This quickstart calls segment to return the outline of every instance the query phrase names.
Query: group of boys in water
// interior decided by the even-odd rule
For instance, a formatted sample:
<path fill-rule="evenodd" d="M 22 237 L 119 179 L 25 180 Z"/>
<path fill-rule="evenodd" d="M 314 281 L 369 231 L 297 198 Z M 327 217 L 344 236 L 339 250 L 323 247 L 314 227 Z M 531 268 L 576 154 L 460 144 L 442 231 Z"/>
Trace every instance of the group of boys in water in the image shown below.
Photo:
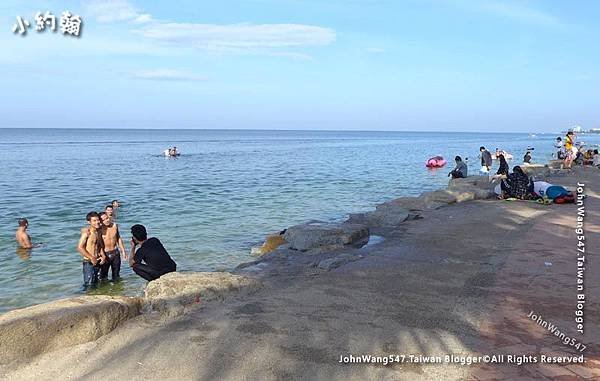
<path fill-rule="evenodd" d="M 101 212 L 90 211 L 86 216 L 87 227 L 82 228 L 77 250 L 83 259 L 83 272 L 84 288 L 93 287 L 103 280 L 107 279 L 110 271 L 113 282 L 120 279 L 121 260 L 126 260 L 136 274 L 149 281 L 156 279 L 169 272 L 176 271 L 176 265 L 160 241 L 156 238 L 148 238 L 146 230 L 143 225 L 136 224 L 131 227 L 131 252 L 127 254 L 117 223 L 115 222 L 117 210 L 120 206 L 118 200 L 114 200 Z M 21 218 L 18 222 L 19 226 L 17 230 L 15 238 L 21 248 L 28 249 L 36 247 L 27 232 L 29 224 L 27 219 Z"/>

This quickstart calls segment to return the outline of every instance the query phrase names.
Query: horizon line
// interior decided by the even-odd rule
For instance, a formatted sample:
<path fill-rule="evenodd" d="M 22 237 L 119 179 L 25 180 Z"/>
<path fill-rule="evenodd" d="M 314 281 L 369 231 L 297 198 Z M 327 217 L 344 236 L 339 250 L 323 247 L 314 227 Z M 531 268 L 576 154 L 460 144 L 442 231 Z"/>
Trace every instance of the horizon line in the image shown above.
<path fill-rule="evenodd" d="M 567 130 L 563 131 L 546 131 L 518 132 L 514 131 L 494 132 L 469 131 L 459 130 L 378 130 L 341 129 L 279 129 L 257 128 L 189 128 L 137 127 L 47 127 L 0 127 L 0 130 L 118 130 L 145 130 L 168 131 L 273 131 L 280 132 L 284 131 L 295 132 L 380 132 L 384 133 L 391 132 L 424 133 L 468 133 L 491 134 L 547 134 L 566 133 Z"/>

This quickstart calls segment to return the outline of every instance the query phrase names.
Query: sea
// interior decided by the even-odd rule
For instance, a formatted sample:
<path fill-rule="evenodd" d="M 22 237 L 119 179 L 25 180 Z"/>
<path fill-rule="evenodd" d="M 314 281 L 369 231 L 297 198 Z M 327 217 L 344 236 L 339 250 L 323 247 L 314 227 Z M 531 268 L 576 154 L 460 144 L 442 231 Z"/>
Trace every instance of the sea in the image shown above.
<path fill-rule="evenodd" d="M 97 289 L 84 291 L 82 287 L 82 259 L 76 250 L 81 228 L 86 226 L 85 215 L 91 211 L 101 211 L 114 198 L 121 202 L 117 220 L 128 251 L 131 225 L 144 224 L 150 236 L 159 238 L 182 271 L 224 271 L 254 259 L 250 254 L 251 247 L 259 245 L 266 235 L 308 220 L 341 221 L 350 213 L 372 210 L 376 204 L 398 197 L 446 187 L 455 154 L 468 160 L 470 175 L 480 170 L 479 147 L 483 145 L 493 151 L 498 147 L 515 155 L 509 166 L 520 164 L 527 149 L 532 148 L 534 162 L 543 163 L 552 158 L 554 139 L 561 134 L 414 132 L 221 130 L 57 129 L 0 129 L 0 312 L 85 293 L 121 295 L 141 295 L 146 282 L 134 274 L 125 262 L 122 267 L 122 281 L 102 283 Z M 28 218 L 31 240 L 42 245 L 32 250 L 18 249 L 14 237 L 20 217 Z M 449 160 L 446 167 L 432 170 L 425 167 L 426 159 L 440 154 Z M 161 152 L 174 145 L 182 154 L 177 158 L 165 158 Z M 600 143 L 600 135 L 580 136 L 591 145 Z"/>

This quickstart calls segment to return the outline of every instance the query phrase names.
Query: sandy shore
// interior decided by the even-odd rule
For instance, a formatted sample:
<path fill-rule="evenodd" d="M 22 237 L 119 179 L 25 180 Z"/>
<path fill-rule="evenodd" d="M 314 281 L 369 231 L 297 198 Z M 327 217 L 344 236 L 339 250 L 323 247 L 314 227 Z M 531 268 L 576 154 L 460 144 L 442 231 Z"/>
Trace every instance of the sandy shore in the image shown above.
<path fill-rule="evenodd" d="M 573 176 L 556 178 L 554 183 L 574 187 L 578 180 L 586 184 L 586 246 L 590 252 L 585 274 L 585 335 L 577 334 L 575 321 L 577 264 L 575 225 L 577 210 L 575 205 L 541 205 L 531 202 L 514 202 L 491 200 L 461 203 L 422 213 L 423 218 L 406 222 L 393 229 L 380 229 L 371 233 L 385 237 L 383 242 L 358 249 L 363 258 L 330 271 L 308 266 L 310 259 L 299 253 L 298 257 L 266 262 L 260 274 L 265 287 L 249 296 L 234 296 L 223 302 L 208 302 L 180 318 L 165 321 L 146 315 L 135 318 L 95 341 L 43 355 L 26 364 L 0 370 L 1 379 L 57 379 L 236 380 L 345 379 L 357 380 L 570 379 L 600 377 L 600 303 L 600 276 L 592 257 L 600 244 L 600 171 L 589 168 Z M 528 317 L 531 311 L 586 345 L 586 364 L 579 365 L 525 364 L 473 365 L 408 363 L 409 355 L 480 355 L 493 354 L 574 356 L 580 354 Z M 406 355 L 404 364 L 340 364 L 340 355 Z"/>

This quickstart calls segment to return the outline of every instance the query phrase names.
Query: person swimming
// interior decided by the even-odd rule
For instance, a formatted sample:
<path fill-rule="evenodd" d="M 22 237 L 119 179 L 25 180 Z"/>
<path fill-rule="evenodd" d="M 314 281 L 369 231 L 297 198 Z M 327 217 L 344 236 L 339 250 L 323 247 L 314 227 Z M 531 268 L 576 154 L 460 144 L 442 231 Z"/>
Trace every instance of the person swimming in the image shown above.
<path fill-rule="evenodd" d="M 20 247 L 24 249 L 30 249 L 34 247 L 34 246 L 28 233 L 27 232 L 28 225 L 28 221 L 25 217 L 18 220 L 18 228 L 15 235 L 15 238 Z"/>

